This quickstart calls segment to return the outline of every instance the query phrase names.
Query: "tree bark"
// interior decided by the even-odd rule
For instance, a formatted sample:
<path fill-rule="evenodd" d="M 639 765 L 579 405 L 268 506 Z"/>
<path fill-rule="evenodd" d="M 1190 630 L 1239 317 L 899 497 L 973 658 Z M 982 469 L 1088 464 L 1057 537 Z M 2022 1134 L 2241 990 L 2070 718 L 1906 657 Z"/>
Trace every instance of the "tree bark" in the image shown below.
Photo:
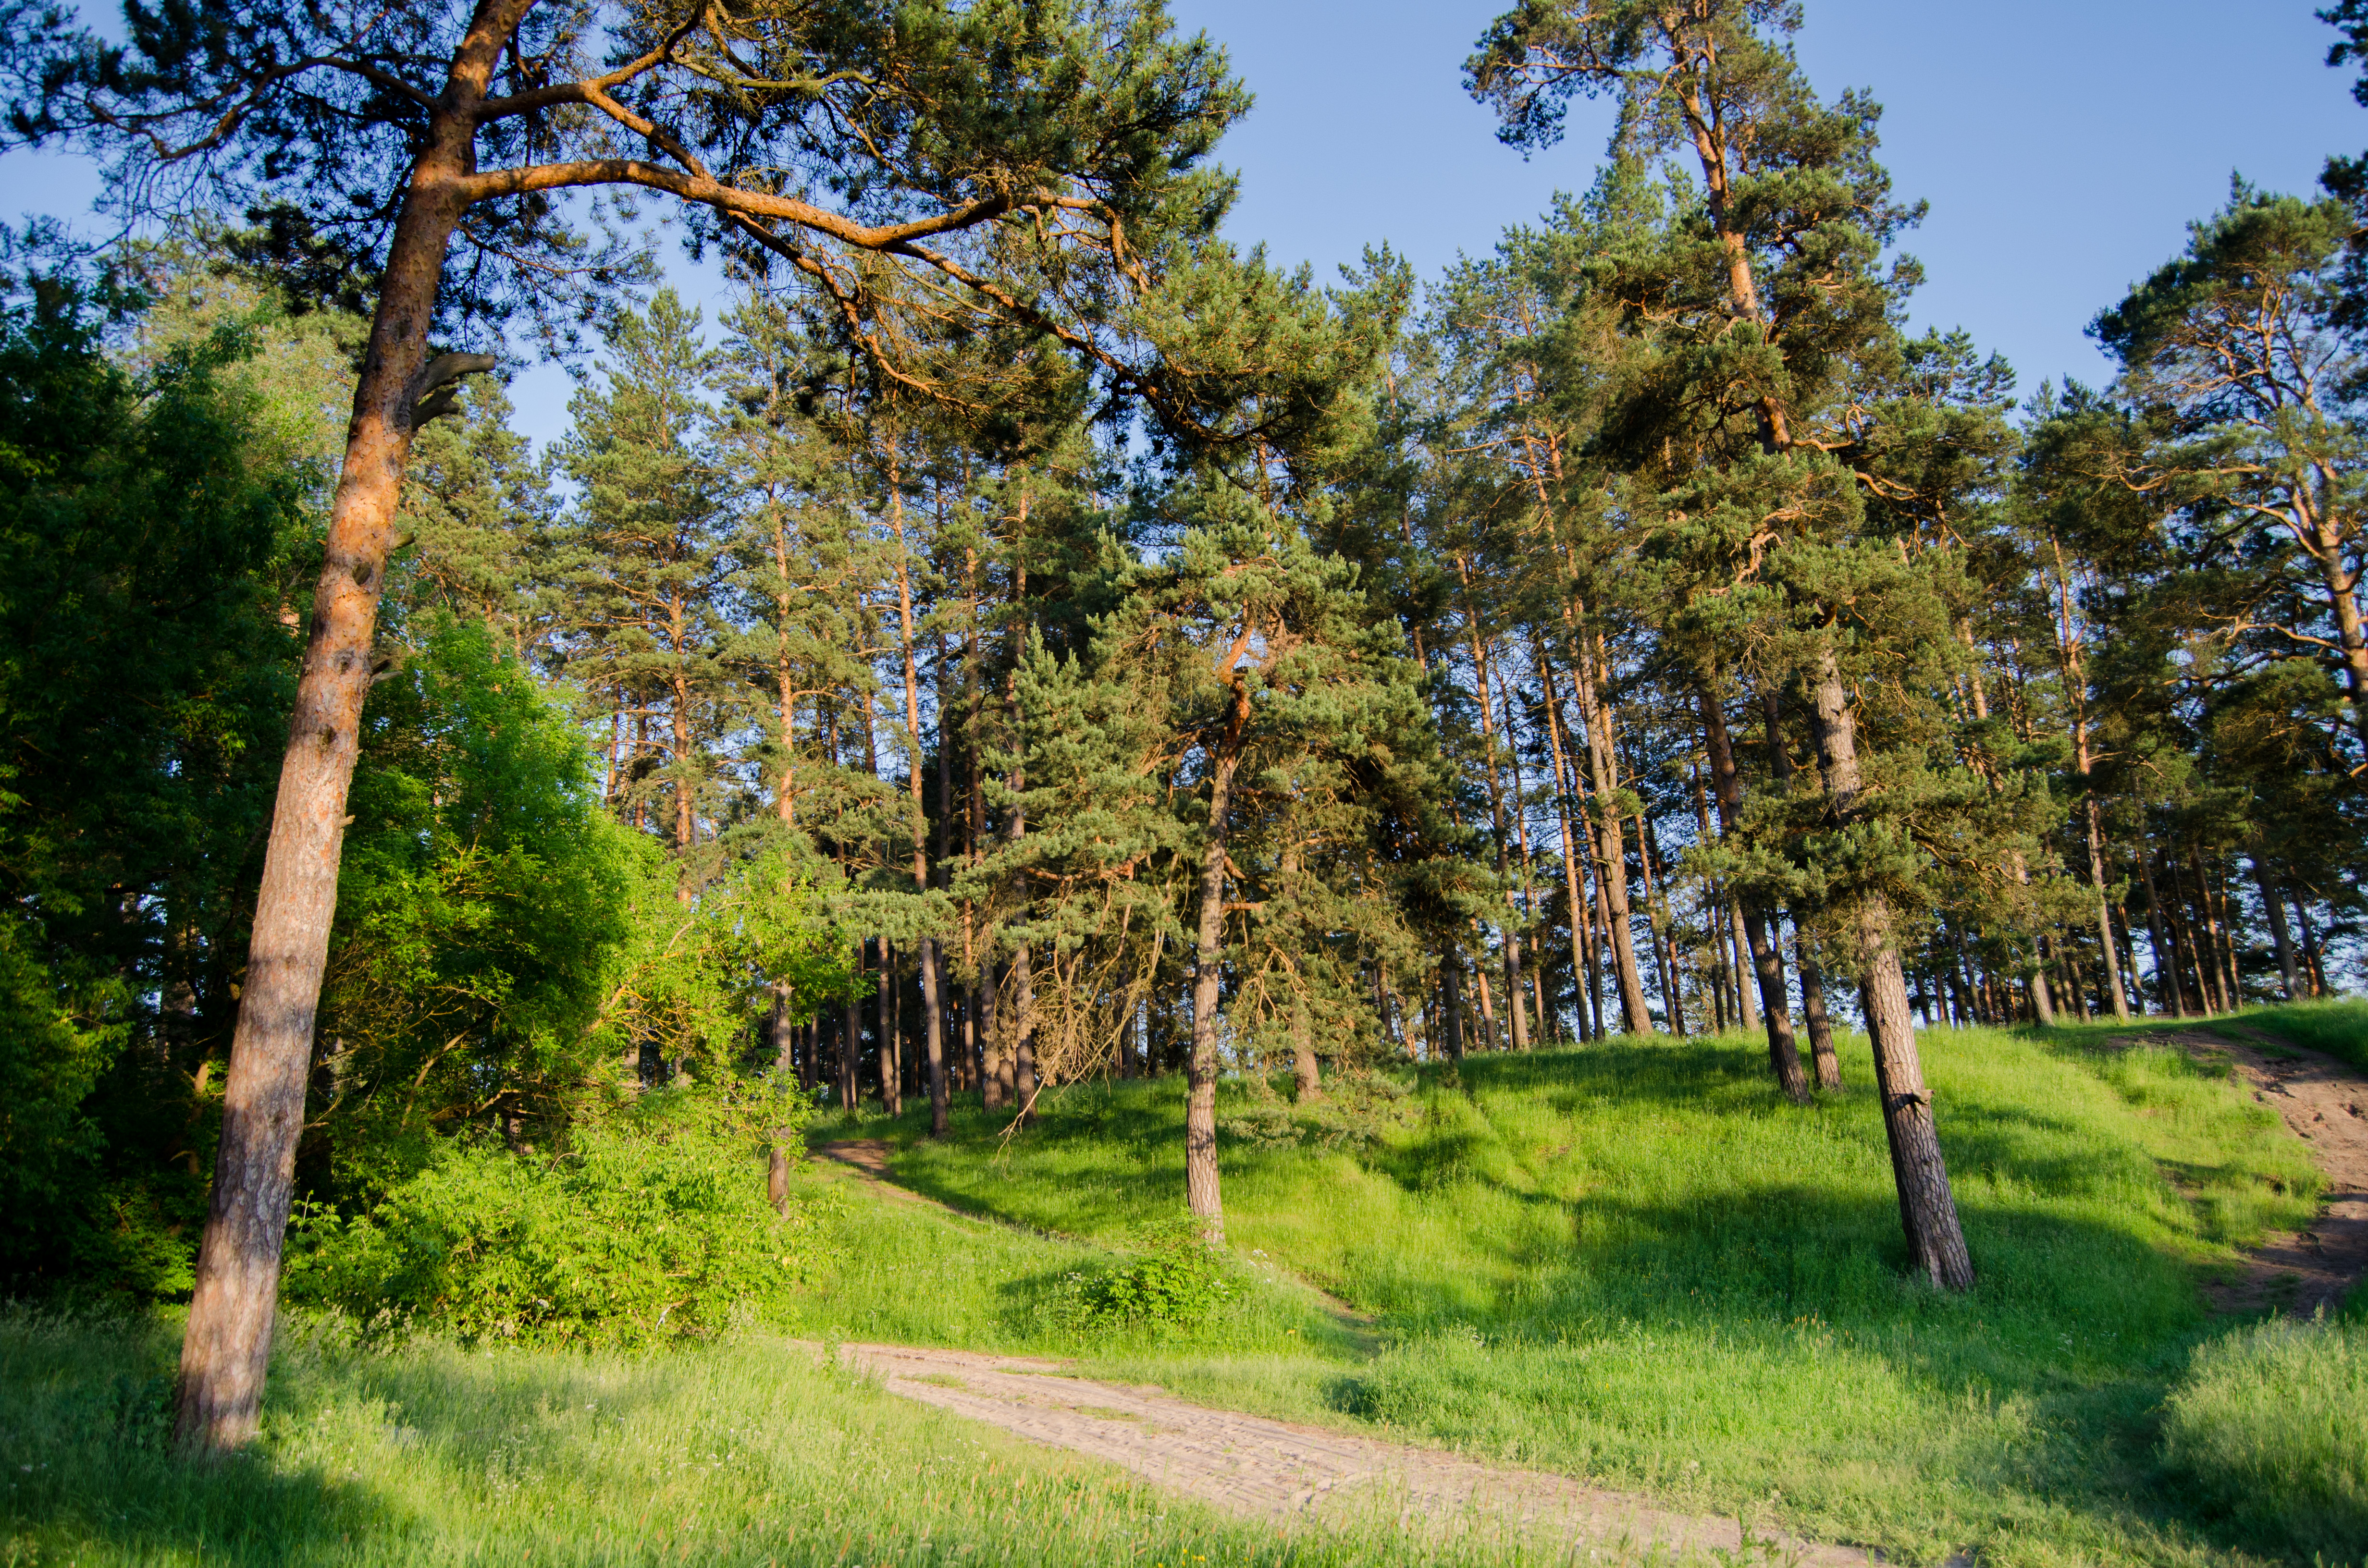
<path fill-rule="evenodd" d="M 2308 971 L 2310 992 L 2313 996 L 2328 994 L 2328 988 L 2318 941 L 2305 902 L 2297 892 L 2294 900 L 2294 910 L 2302 938 L 2303 951 Z"/>
<path fill-rule="evenodd" d="M 890 508 L 898 544 L 897 583 L 909 763 L 911 864 L 916 894 L 926 895 L 932 886 L 928 850 L 916 631 L 899 467 L 892 451 Z M 947 1085 L 940 947 L 937 940 L 925 935 L 918 942 L 916 960 L 924 1010 L 924 1045 L 933 1139 L 945 1139 L 949 1131 L 949 1090 Z M 946 789 L 941 777 L 941 807 Z"/>
<path fill-rule="evenodd" d="M 902 1113 L 900 1042 L 894 1017 L 896 990 L 899 983 L 894 949 L 891 941 L 884 936 L 879 938 L 880 970 L 876 994 L 878 1046 L 877 1070 L 884 1113 L 893 1118 Z"/>
<path fill-rule="evenodd" d="M 1294 1097 L 1296 1103 L 1306 1104 L 1322 1098 L 1319 1066 L 1313 1046 L 1304 997 L 1293 994 L 1291 1023 L 1294 1070 Z"/>
<path fill-rule="evenodd" d="M 1930 1095 L 1924 1082 L 1887 900 L 1877 889 L 1861 892 L 1852 914 L 1861 971 L 1861 997 L 1875 1061 L 1876 1075 L 1906 1239 L 1916 1264 L 1937 1287 L 1956 1291 L 1972 1288 L 1974 1278 L 1937 1133 Z M 1862 789 L 1849 695 L 1831 648 L 1821 649 L 1816 671 L 1814 713 L 1829 809 L 1834 824 L 1845 826 L 1860 819 Z"/>
<path fill-rule="evenodd" d="M 2164 911 L 2154 876 L 2151 849 L 2141 834 L 2137 846 L 2136 858 L 2146 892 L 2150 942 L 2157 997 L 2173 1019 L 2184 1017 L 2179 973 L 2179 960 L 2175 948 L 2166 941 Z"/>
<path fill-rule="evenodd" d="M 1191 1041 L 1188 1063 L 1186 1147 L 1187 1196 L 1190 1211 L 1201 1221 L 1203 1237 L 1213 1245 L 1224 1243 L 1224 1217 L 1215 1139 L 1214 1098 L 1218 1071 L 1217 1024 L 1223 963 L 1226 858 L 1232 786 L 1239 762 L 1242 732 L 1248 717 L 1247 698 L 1237 690 L 1228 725 L 1212 759 L 1208 824 L 1202 857 L 1196 937 Z"/>
<path fill-rule="evenodd" d="M 770 984 L 769 1032 L 774 1051 L 773 1072 L 777 1085 L 785 1085 L 795 1072 L 792 1027 L 788 1017 L 791 989 L 786 983 L 776 981 Z M 768 1164 L 768 1199 L 777 1210 L 783 1210 L 787 1200 L 790 1157 L 786 1142 L 793 1133 L 789 1128 L 776 1130 Z"/>
<path fill-rule="evenodd" d="M 469 204 L 463 183 L 473 171 L 474 109 L 526 0 L 484 0 L 463 36 L 405 184 L 356 394 L 275 801 L 226 1082 L 214 1176 L 176 1388 L 176 1440 L 186 1449 L 214 1452 L 241 1447 L 255 1436 L 276 1318 L 278 1288 L 315 1015 L 334 915 L 347 794 L 371 669 L 376 619 L 404 472 L 421 401 L 440 381 L 494 363 L 483 356 L 427 357 L 434 306 L 450 238 Z"/>
<path fill-rule="evenodd" d="M 1598 888 L 1602 892 L 1624 1031 L 1640 1036 L 1653 1032 L 1633 939 L 1633 920 L 1628 895 L 1625 846 L 1614 803 L 1618 769 L 1610 730 L 1611 717 L 1600 696 L 1586 648 L 1579 649 L 1572 673 L 1581 710 L 1595 808 L 1590 818 L 1597 844 Z"/>
<path fill-rule="evenodd" d="M 1464 1056 L 1463 1015 L 1461 990 L 1461 950 L 1452 943 L 1449 944 L 1441 965 L 1442 1031 L 1443 1042 L 1451 1062 L 1460 1064 Z"/>
<path fill-rule="evenodd" d="M 1780 1089 L 1797 1103 L 1805 1103 L 1812 1096 L 1793 1030 L 1781 955 L 1770 939 L 1768 911 L 1755 897 L 1739 897 L 1747 946 L 1756 981 L 1773 1074 Z M 1722 840 L 1736 832 L 1742 808 L 1742 786 L 1723 708 L 1707 683 L 1699 691 Z"/>

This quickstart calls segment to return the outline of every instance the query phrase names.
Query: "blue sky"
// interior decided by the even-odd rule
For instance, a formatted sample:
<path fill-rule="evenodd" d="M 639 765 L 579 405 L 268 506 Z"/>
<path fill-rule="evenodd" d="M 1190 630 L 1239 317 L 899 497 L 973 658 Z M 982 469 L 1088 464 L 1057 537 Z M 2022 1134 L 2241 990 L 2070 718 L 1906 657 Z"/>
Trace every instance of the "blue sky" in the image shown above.
<path fill-rule="evenodd" d="M 2223 201 L 2232 170 L 2268 188 L 2307 189 L 2329 152 L 2368 150 L 2368 114 L 2349 98 L 2350 74 L 2320 64 L 2333 32 L 2314 18 L 2311 0 L 1809 0 L 1798 52 L 1821 95 L 1865 86 L 1885 106 L 1884 153 L 1901 195 L 1931 202 L 1928 222 L 1906 241 L 1930 278 L 1912 307 L 1918 324 L 1964 328 L 2013 362 L 2026 392 L 2045 378 L 2102 380 L 2107 367 L 2081 334 L 2087 321 L 2182 244 L 2183 225 Z M 1328 278 L 1369 244 L 1387 240 L 1428 277 L 1461 253 L 1486 252 L 1506 226 L 1541 214 L 1557 189 L 1584 190 L 1600 153 L 1607 116 L 1593 105 L 1574 111 L 1566 142 L 1527 162 L 1494 140 L 1491 118 L 1462 93 L 1459 66 L 1500 0 L 1170 0 L 1178 22 L 1224 41 L 1258 104 L 1219 150 L 1244 182 L 1228 233 Z M 0 213 L 74 212 L 89 201 L 88 176 L 68 163 L 14 154 L 0 160 Z M 544 367 L 515 384 L 522 428 L 545 439 L 564 428 L 568 377 Z M 707 294 L 707 280 L 685 272 L 686 293 Z"/>

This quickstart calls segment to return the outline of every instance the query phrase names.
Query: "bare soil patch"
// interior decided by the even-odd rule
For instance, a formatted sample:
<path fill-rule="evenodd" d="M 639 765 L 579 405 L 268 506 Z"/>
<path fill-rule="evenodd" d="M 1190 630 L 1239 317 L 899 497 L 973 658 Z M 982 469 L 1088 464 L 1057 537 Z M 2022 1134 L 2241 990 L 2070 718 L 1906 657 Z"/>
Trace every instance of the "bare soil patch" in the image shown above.
<path fill-rule="evenodd" d="M 818 1158 L 827 1160 L 850 1169 L 866 1187 L 891 1201 L 934 1206 L 956 1214 L 961 1211 L 894 1182 L 888 1162 L 890 1148 L 884 1140 L 864 1139 L 809 1143 L 808 1153 Z"/>
<path fill-rule="evenodd" d="M 2242 1023 L 2217 1023 L 2211 1029 L 2150 1034 L 2146 1039 L 2176 1042 L 2203 1060 L 2226 1060 L 2257 1100 L 2277 1110 L 2290 1131 L 2305 1143 L 2329 1185 L 2319 1218 L 2307 1231 L 2273 1234 L 2250 1252 L 2238 1277 L 2206 1287 L 2206 1295 L 2217 1311 L 2235 1312 L 2278 1310 L 2306 1318 L 2323 1307 L 2332 1312 L 2368 1273 L 2368 1079 L 2338 1059 L 2292 1045 Z"/>
<path fill-rule="evenodd" d="M 1338 1524 L 1377 1522 L 1450 1538 L 1479 1531 L 1482 1539 L 1518 1539 L 1535 1546 L 1585 1547 L 1656 1562 L 1721 1552 L 1744 1560 L 1838 1567 L 1882 1561 L 1866 1550 L 1798 1541 L 1748 1520 L 1673 1513 L 1635 1496 L 1591 1488 L 1566 1477 L 1478 1462 L 1455 1454 L 1190 1404 L 1154 1387 L 1112 1384 L 1064 1376 L 1059 1361 L 949 1350 L 849 1344 L 839 1347 L 844 1362 L 880 1376 L 890 1392 L 1000 1427 L 1031 1440 L 1107 1460 L 1168 1489 L 1252 1517 Z"/>

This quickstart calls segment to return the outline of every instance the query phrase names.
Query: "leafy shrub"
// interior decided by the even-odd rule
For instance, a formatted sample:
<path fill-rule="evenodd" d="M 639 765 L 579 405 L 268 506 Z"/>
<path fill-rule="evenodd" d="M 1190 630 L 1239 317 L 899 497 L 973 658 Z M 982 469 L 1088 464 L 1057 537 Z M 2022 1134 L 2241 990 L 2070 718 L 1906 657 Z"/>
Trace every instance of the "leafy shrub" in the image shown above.
<path fill-rule="evenodd" d="M 461 1139 L 445 1140 L 425 1169 L 392 1188 L 369 1212 L 347 1219 L 326 1211 L 306 1215 L 290 1241 L 290 1295 L 340 1308 L 372 1330 L 416 1323 L 471 1341 L 501 1340 L 541 1345 L 635 1347 L 665 1338 L 708 1336 L 737 1322 L 772 1318 L 816 1262 L 821 1245 L 810 1208 L 777 1214 L 768 1204 L 757 1126 L 794 1124 L 805 1108 L 793 1097 L 754 1119 L 703 1086 L 650 1092 L 617 1119 L 577 1127 L 564 1153 L 547 1158 Z"/>
<path fill-rule="evenodd" d="M 2165 1455 L 2215 1505 L 2254 1531 L 2330 1563 L 2368 1559 L 2368 1323 L 2348 1314 L 2341 1320 L 2269 1324 L 2202 1346 L 2166 1405 Z"/>
<path fill-rule="evenodd" d="M 1188 1217 L 1144 1224 L 1132 1233 L 1129 1262 L 1099 1273 L 1071 1273 L 1060 1300 L 1060 1314 L 1072 1329 L 1085 1333 L 1136 1325 L 1187 1328 L 1201 1323 L 1239 1293 L 1234 1273 L 1221 1252 L 1202 1239 L 1200 1221 Z"/>

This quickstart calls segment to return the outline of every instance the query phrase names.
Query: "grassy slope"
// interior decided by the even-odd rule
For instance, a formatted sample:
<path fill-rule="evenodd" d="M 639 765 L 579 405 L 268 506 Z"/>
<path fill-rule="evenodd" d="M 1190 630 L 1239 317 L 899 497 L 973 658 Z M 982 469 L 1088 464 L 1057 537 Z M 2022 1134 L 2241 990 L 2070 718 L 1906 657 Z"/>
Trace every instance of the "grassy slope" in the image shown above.
<path fill-rule="evenodd" d="M 1969 1543 L 1993 1562 L 2204 1561 L 2240 1542 L 2273 1555 L 2291 1547 L 2272 1530 L 2194 1519 L 2158 1457 L 2157 1410 L 2206 1325 L 2195 1282 L 2265 1230 L 2300 1223 L 2318 1187 L 2305 1156 L 2266 1112 L 2174 1048 L 2106 1049 L 2103 1029 L 2049 1037 L 1935 1030 L 1925 1050 L 1981 1288 L 1954 1301 L 1905 1281 L 1889 1170 L 1862 1055 L 1846 1052 L 1850 1091 L 1806 1111 L 1779 1103 L 1751 1041 L 1666 1042 L 1467 1062 L 1458 1086 L 1427 1071 L 1367 1145 L 1277 1142 L 1282 1117 L 1231 1085 L 1224 1119 L 1261 1135 L 1224 1142 L 1229 1239 L 1373 1313 L 1385 1346 L 1367 1359 L 1340 1335 L 1236 1334 L 1228 1346 L 1108 1346 L 1103 1363 L 1207 1398 L 1308 1418 L 1382 1423 L 1463 1447 L 1729 1508 L 1770 1498 L 1795 1527 L 1931 1560 Z M 899 1178 L 959 1206 L 1065 1234 L 1118 1239 L 1131 1223 L 1171 1212 L 1180 1187 L 1180 1085 L 1080 1085 L 1048 1105 L 1042 1128 L 1006 1144 L 976 1116 L 943 1148 L 876 1120 L 862 1130 L 900 1141 Z"/>
<path fill-rule="evenodd" d="M 2258 1023 L 2297 1044 L 2330 1054 L 2368 1074 L 2368 999 L 2338 998 L 2270 1009 L 2248 1017 L 2248 1021 Z"/>
<path fill-rule="evenodd" d="M 1983 1288 L 1959 1302 L 1904 1283 L 1879 1123 L 1863 1085 L 1806 1112 L 1776 1104 L 1748 1041 L 1644 1044 L 1468 1062 L 1459 1086 L 1429 1074 L 1372 1114 L 1307 1119 L 1230 1092 L 1224 1154 L 1231 1235 L 1254 1287 L 1220 1322 L 1167 1336 L 1078 1339 L 1053 1311 L 1062 1278 L 1109 1258 L 1093 1242 L 1172 1210 L 1180 1185 L 1178 1085 L 1079 1086 L 1049 1106 L 1043 1127 L 1007 1144 L 973 1112 L 948 1149 L 917 1142 L 916 1119 L 848 1128 L 898 1141 L 901 1178 L 1006 1223 L 881 1200 L 829 1168 L 805 1178 L 835 1194 L 837 1256 L 789 1328 L 808 1335 L 1085 1352 L 1089 1364 L 1220 1402 L 1338 1424 L 1373 1425 L 1717 1506 L 1769 1501 L 1798 1528 L 1884 1544 L 1913 1561 L 1978 1544 L 1985 1564 L 2310 1559 L 2276 1508 L 2237 1509 L 2159 1457 L 2164 1396 L 2180 1390 L 2190 1450 L 2275 1456 L 2280 1402 L 2247 1396 L 2241 1356 L 2208 1353 L 2182 1384 L 2192 1348 L 2209 1340 L 2192 1281 L 2260 1231 L 2306 1212 L 2312 1177 L 2262 1110 L 2172 1051 L 2091 1051 L 2105 1029 L 2051 1037 L 1933 1033 L 1925 1044 Z M 299 1334 L 279 1358 L 264 1440 L 253 1459 L 194 1475 L 165 1460 L 154 1438 L 172 1349 L 169 1324 L 98 1329 L 0 1312 L 0 1562 L 524 1561 L 594 1563 L 654 1562 L 1408 1562 L 1443 1560 L 1425 1545 L 1329 1537 L 1287 1540 L 1148 1494 L 1103 1468 L 1031 1451 L 815 1368 L 810 1354 L 761 1336 L 638 1361 L 456 1351 L 431 1344 L 381 1356 Z M 2337 1460 L 2314 1541 L 2345 1562 L 2361 1480 Z M 1375 1314 L 1371 1330 L 1345 1327 L 1274 1264 Z"/>
<path fill-rule="evenodd" d="M 969 1423 L 896 1399 L 780 1340 L 756 1336 L 693 1353 L 629 1358 L 498 1351 L 469 1354 L 434 1344 L 370 1355 L 316 1329 L 282 1336 L 263 1435 L 252 1452 L 212 1468 L 176 1462 L 161 1442 L 174 1339 L 167 1324 L 62 1322 L 0 1311 L 0 1563 L 413 1565 L 432 1563 L 844 1565 L 1005 1563 L 1093 1568 L 1105 1564 L 1477 1565 L 1535 1561 L 1484 1541 L 1444 1549 L 1368 1531 L 1287 1535 L 1185 1504 L 1098 1464 L 998 1437 Z"/>

